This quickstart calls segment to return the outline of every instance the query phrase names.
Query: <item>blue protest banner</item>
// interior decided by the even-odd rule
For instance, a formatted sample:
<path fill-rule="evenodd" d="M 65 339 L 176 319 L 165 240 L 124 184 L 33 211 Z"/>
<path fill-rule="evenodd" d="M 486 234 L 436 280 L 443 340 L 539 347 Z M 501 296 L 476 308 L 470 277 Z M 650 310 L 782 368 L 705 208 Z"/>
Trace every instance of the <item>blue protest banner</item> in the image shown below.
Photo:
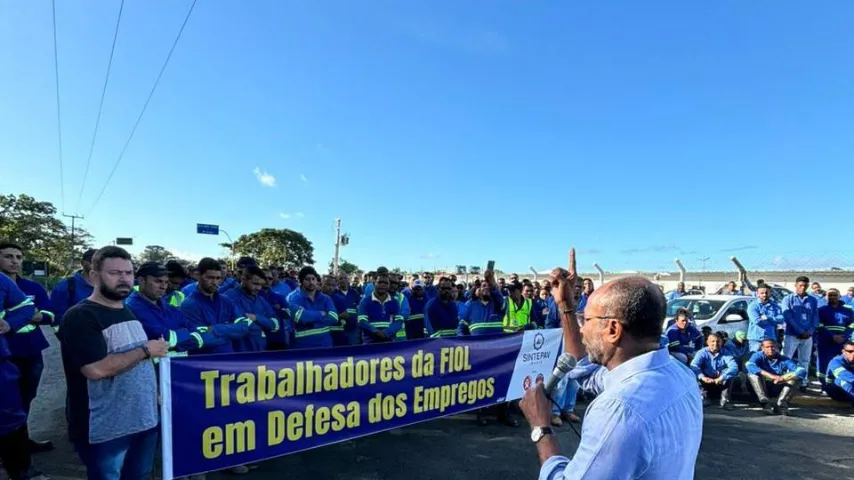
<path fill-rule="evenodd" d="M 549 375 L 557 359 L 561 341 L 560 329 L 527 331 L 517 335 L 444 338 L 325 349 L 173 357 L 161 362 L 163 478 L 167 480 L 252 463 L 520 398 L 526 388 Z"/>

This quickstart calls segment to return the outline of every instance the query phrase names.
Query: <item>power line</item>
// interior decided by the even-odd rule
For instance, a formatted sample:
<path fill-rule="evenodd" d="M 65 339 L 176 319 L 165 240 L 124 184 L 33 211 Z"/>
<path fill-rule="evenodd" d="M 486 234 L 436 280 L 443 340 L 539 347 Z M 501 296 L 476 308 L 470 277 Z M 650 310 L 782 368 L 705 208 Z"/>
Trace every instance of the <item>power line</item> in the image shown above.
<path fill-rule="evenodd" d="M 56 22 L 56 1 L 52 0 L 52 13 L 53 35 L 54 58 L 55 70 L 56 102 L 57 118 L 58 151 L 59 159 L 60 179 L 61 201 L 60 205 L 64 208 L 64 175 L 63 158 L 62 141 L 60 89 L 58 63 L 57 33 Z"/>
<path fill-rule="evenodd" d="M 168 65 L 173 53 L 190 18 L 196 4 L 198 0 L 193 0 L 191 5 L 171 47 L 163 65 L 158 74 L 150 92 L 137 119 L 131 130 L 130 134 L 121 151 L 101 190 L 95 200 L 87 215 L 90 215 L 97 205 L 105 192 L 109 183 L 113 177 L 135 133 L 159 83 Z"/>
<path fill-rule="evenodd" d="M 110 75 L 112 62 L 117 41 L 117 38 L 125 0 L 121 0 L 120 7 L 117 19 L 108 62 L 106 74 L 102 90 L 93 135 L 91 140 L 89 152 L 87 157 L 86 164 L 78 198 L 76 209 L 79 210 L 83 193 L 88 175 L 91 160 L 99 127 L 107 87 Z"/>

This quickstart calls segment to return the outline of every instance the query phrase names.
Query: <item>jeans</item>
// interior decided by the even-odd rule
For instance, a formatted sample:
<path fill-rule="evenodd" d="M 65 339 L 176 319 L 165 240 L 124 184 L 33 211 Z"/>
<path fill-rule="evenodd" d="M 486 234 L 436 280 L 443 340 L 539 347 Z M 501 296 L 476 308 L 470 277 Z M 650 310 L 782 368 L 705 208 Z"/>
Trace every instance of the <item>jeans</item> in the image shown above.
<path fill-rule="evenodd" d="M 797 350 L 798 361 L 798 365 L 803 368 L 808 372 L 811 358 L 813 341 L 812 337 L 805 339 L 800 339 L 795 336 L 786 333 L 783 346 L 783 354 L 791 359 Z"/>
<path fill-rule="evenodd" d="M 158 437 L 158 427 L 150 430 L 114 439 L 106 442 L 95 444 L 76 442 L 75 447 L 80 458 L 86 467 L 88 480 L 145 480 L 151 477 Z"/>
<path fill-rule="evenodd" d="M 578 382 L 565 376 L 558 384 L 555 388 L 553 395 L 552 411 L 553 415 L 558 416 L 563 412 L 573 412 L 576 405 L 579 386 Z"/>

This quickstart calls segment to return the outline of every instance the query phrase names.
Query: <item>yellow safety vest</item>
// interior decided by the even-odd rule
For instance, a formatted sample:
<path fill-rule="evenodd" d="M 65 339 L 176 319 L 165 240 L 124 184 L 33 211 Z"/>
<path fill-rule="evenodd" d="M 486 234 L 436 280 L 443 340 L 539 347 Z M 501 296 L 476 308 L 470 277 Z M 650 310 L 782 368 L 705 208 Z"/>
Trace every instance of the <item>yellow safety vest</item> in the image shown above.
<path fill-rule="evenodd" d="M 175 307 L 179 307 L 184 300 L 185 296 L 181 291 L 177 290 L 172 292 L 170 297 L 169 304 Z"/>
<path fill-rule="evenodd" d="M 505 316 L 503 322 L 505 332 L 515 332 L 518 327 L 523 327 L 529 324 L 532 310 L 532 302 L 530 299 L 524 298 L 521 307 L 517 307 L 512 298 L 508 297 L 506 298 L 507 306 Z"/>

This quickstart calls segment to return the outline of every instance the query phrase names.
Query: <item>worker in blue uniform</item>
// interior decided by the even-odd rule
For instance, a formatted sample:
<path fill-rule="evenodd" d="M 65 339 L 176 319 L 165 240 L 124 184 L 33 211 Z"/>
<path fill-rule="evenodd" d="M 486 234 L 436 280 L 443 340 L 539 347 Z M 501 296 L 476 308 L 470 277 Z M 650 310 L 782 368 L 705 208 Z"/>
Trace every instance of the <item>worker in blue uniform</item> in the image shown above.
<path fill-rule="evenodd" d="M 703 348 L 703 343 L 705 338 L 702 332 L 692 325 L 689 324 L 689 318 L 687 313 L 681 309 L 678 312 L 674 323 L 665 333 L 669 341 L 668 348 L 672 356 L 689 366 L 697 351 Z"/>
<path fill-rule="evenodd" d="M 460 321 L 458 304 L 454 299 L 454 288 L 449 279 L 442 277 L 438 283 L 438 296 L 432 299 L 427 300 L 424 306 L 423 330 L 425 336 L 436 338 L 454 336 L 458 335 Z"/>
<path fill-rule="evenodd" d="M 29 324 L 36 315 L 36 309 L 33 301 L 25 295 L 9 277 L 0 273 L 0 459 L 11 480 L 29 480 L 43 475 L 31 465 L 31 446 L 27 424 L 27 416 L 19 386 L 19 371 L 10 358 L 12 353 L 6 341 L 7 336 L 14 331 L 16 326 Z"/>
<path fill-rule="evenodd" d="M 245 337 L 234 342 L 235 351 L 241 352 L 264 351 L 267 345 L 266 336 L 280 331 L 280 322 L 269 303 L 259 294 L 266 282 L 266 277 L 263 270 L 255 265 L 247 265 L 240 271 L 242 275 L 240 284 L 222 294 L 234 303 L 240 316 L 248 319 L 252 322 L 249 328 L 249 334 Z"/>
<path fill-rule="evenodd" d="M 298 278 L 300 283 L 299 287 L 288 296 L 289 312 L 295 326 L 295 348 L 324 348 L 333 346 L 330 327 L 336 325 L 340 322 L 334 303 L 331 298 L 318 290 L 320 277 L 313 267 L 306 266 L 299 271 Z"/>
<path fill-rule="evenodd" d="M 777 328 L 786 324 L 781 307 L 778 304 L 771 296 L 771 287 L 763 283 L 756 289 L 756 299 L 749 304 L 747 310 L 749 322 L 747 337 L 751 351 L 755 352 L 759 350 L 761 346 L 761 341 L 766 338 L 777 338 Z"/>
<path fill-rule="evenodd" d="M 697 377 L 703 399 L 703 406 L 710 406 L 710 397 L 716 394 L 720 394 L 720 408 L 727 410 L 732 410 L 731 395 L 734 383 L 733 382 L 738 373 L 738 366 L 732 357 L 722 350 L 722 339 L 717 333 L 712 333 L 706 339 L 706 347 L 700 350 L 692 359 L 690 367 Z"/>
<path fill-rule="evenodd" d="M 405 318 L 403 331 L 405 338 L 410 340 L 425 338 L 426 334 L 425 321 L 425 308 L 429 300 L 425 297 L 424 284 L 419 278 L 413 282 L 408 299 L 410 310 L 409 315 Z"/>
<path fill-rule="evenodd" d="M 359 291 L 351 285 L 350 276 L 344 272 L 340 272 L 338 278 L 338 287 L 332 297 L 338 311 L 339 319 L 345 321 L 344 334 L 346 345 L 357 345 L 361 344 L 361 330 L 358 325 L 357 317 L 358 315 L 357 310 L 361 297 Z"/>
<path fill-rule="evenodd" d="M 505 314 L 506 301 L 494 279 L 494 273 L 490 271 L 485 271 L 483 280 L 471 299 L 467 302 L 464 314 L 458 321 L 458 334 L 464 335 L 469 334 L 473 336 L 486 335 L 495 335 L 504 333 L 503 318 Z"/>
<path fill-rule="evenodd" d="M 249 334 L 249 328 L 254 322 L 240 314 L 233 302 L 218 292 L 218 287 L 222 280 L 223 268 L 217 261 L 211 258 L 202 258 L 199 263 L 199 277 L 197 289 L 183 301 L 180 307 L 190 329 L 200 332 L 210 331 L 218 336 L 227 338 L 231 341 L 216 345 L 205 345 L 194 353 L 229 353 L 234 352 L 232 342 L 241 340 Z"/>
<path fill-rule="evenodd" d="M 824 390 L 830 398 L 840 401 L 850 402 L 854 407 L 854 341 L 850 340 L 843 344 L 841 354 L 833 358 L 829 363 L 826 373 L 826 381 L 824 385 Z"/>
<path fill-rule="evenodd" d="M 403 275 L 392 273 L 388 276 L 390 281 L 389 293 L 399 305 L 399 312 L 401 319 L 401 326 L 396 332 L 394 339 L 396 341 L 407 341 L 405 327 L 405 319 L 409 317 L 411 313 L 411 309 L 408 296 L 404 295 L 401 289 L 404 284 Z"/>
<path fill-rule="evenodd" d="M 229 338 L 217 336 L 213 331 L 203 328 L 198 330 L 190 326 L 180 309 L 170 304 L 166 292 L 170 280 L 168 270 L 162 265 L 156 262 L 146 262 L 139 266 L 135 275 L 138 281 L 139 289 L 131 293 L 125 302 L 142 325 L 148 339 L 153 340 L 162 338 L 169 343 L 168 357 L 178 357 L 185 356 L 192 351 L 198 351 L 205 347 L 211 348 L 232 342 Z"/>
<path fill-rule="evenodd" d="M 32 319 L 18 329 L 7 333 L 7 341 L 11 354 L 11 360 L 19 369 L 19 386 L 25 412 L 29 415 L 32 403 L 36 396 L 44 367 L 42 352 L 50 346 L 39 325 L 54 325 L 52 309 L 47 292 L 40 284 L 19 275 L 24 257 L 22 248 L 15 243 L 0 243 L 0 271 L 14 281 L 18 287 L 34 304 L 36 310 Z M 53 449 L 53 442 L 29 439 L 32 453 L 46 452 Z"/>
<path fill-rule="evenodd" d="M 168 273 L 168 278 L 169 282 L 167 286 L 165 297 L 167 302 L 174 307 L 178 307 L 184 301 L 185 295 L 180 291 L 187 279 L 187 272 L 183 265 L 175 260 L 166 261 L 165 267 Z"/>
<path fill-rule="evenodd" d="M 320 292 L 329 297 L 332 301 L 339 319 L 338 323 L 329 327 L 330 334 L 332 338 L 333 346 L 343 346 L 347 344 L 344 331 L 346 326 L 346 321 L 341 317 L 343 305 L 339 305 L 339 301 L 335 295 L 337 287 L 337 277 L 331 274 L 327 274 L 322 276 L 320 288 Z"/>
<path fill-rule="evenodd" d="M 826 292 L 827 304 L 818 308 L 819 324 L 816 330 L 817 358 L 816 372 L 821 384 L 826 383 L 825 375 L 831 359 L 838 356 L 843 344 L 851 338 L 852 331 L 850 327 L 854 319 L 854 309 L 842 302 L 840 293 L 836 288 L 831 288 Z"/>
<path fill-rule="evenodd" d="M 89 280 L 89 273 L 91 266 L 91 261 L 97 249 L 88 249 L 83 255 L 81 261 L 81 270 L 79 270 L 72 275 L 61 280 L 55 285 L 50 294 L 50 300 L 54 317 L 54 329 L 58 331 L 61 327 L 64 315 L 68 309 L 86 299 L 93 293 L 93 287 Z"/>
<path fill-rule="evenodd" d="M 285 350 L 293 343 L 294 325 L 288 313 L 288 305 L 286 297 L 281 295 L 270 288 L 274 281 L 278 272 L 272 268 L 264 269 L 266 282 L 260 293 L 272 308 L 276 318 L 279 319 L 280 327 L 277 332 L 267 335 L 267 350 Z"/>
<path fill-rule="evenodd" d="M 400 313 L 401 304 L 389 293 L 390 283 L 389 272 L 381 268 L 377 272 L 373 291 L 370 296 L 365 296 L 361 301 L 357 309 L 359 326 L 362 330 L 364 344 L 380 343 L 394 340 L 398 331 L 403 328 L 404 317 Z"/>
<path fill-rule="evenodd" d="M 746 364 L 750 383 L 762 406 L 765 413 L 771 415 L 779 413 L 785 416 L 789 415 L 788 404 L 792 397 L 796 394 L 799 386 L 806 381 L 807 373 L 805 369 L 797 363 L 779 352 L 776 340 L 768 338 L 762 341 L 760 351 L 754 352 Z M 769 398 L 778 395 L 777 405 L 772 404 Z"/>

